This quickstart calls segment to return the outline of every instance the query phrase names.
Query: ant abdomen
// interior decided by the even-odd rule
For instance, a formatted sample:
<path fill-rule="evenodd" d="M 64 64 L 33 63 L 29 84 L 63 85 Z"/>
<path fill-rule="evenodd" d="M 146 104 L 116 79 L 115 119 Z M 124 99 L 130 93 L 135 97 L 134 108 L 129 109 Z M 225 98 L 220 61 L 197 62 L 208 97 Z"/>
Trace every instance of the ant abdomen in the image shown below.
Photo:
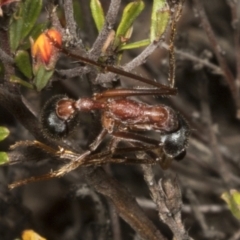
<path fill-rule="evenodd" d="M 75 111 L 74 107 L 74 103 L 75 101 L 68 98 L 64 95 L 57 95 L 53 97 L 46 103 L 41 112 L 40 120 L 44 134 L 48 137 L 53 138 L 62 138 L 67 137 L 70 132 L 74 129 L 78 122 L 77 111 Z"/>
<path fill-rule="evenodd" d="M 178 113 L 179 128 L 178 130 L 171 133 L 166 134 L 162 135 L 161 136 L 160 138 L 163 143 L 163 150 L 165 154 L 169 157 L 173 158 L 176 160 L 181 160 L 185 157 L 186 153 L 187 143 L 188 145 L 188 139 L 191 132 L 190 128 L 188 124 L 183 117 L 179 114 Z"/>

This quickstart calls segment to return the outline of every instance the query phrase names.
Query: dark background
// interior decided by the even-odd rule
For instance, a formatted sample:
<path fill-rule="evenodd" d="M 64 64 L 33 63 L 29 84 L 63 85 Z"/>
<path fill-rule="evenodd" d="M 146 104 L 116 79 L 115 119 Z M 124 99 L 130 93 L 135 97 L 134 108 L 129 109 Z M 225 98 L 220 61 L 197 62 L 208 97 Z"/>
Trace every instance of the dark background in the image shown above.
<path fill-rule="evenodd" d="M 236 103 L 233 99 L 226 80 L 223 75 L 215 73 L 213 69 L 196 61 L 192 61 L 182 53 L 193 55 L 199 59 L 203 59 L 219 67 L 211 44 L 202 28 L 198 15 L 195 11 L 192 1 L 186 0 L 183 13 L 177 29 L 176 48 L 181 52 L 176 54 L 176 86 L 178 90 L 178 96 L 169 98 L 151 97 L 145 97 L 137 98 L 150 104 L 165 103 L 171 106 L 182 114 L 191 126 L 192 132 L 186 157 L 182 162 L 174 162 L 169 170 L 163 172 L 158 165 L 154 167 L 156 178 L 160 178 L 165 174 L 172 174 L 178 178 L 182 193 L 183 203 L 182 216 L 184 224 L 191 237 L 201 240 L 206 239 L 240 239 L 240 237 L 231 238 L 239 229 L 239 222 L 232 215 L 220 197 L 223 192 L 229 189 L 239 189 L 240 182 L 239 173 L 240 121 L 236 118 L 237 110 Z M 0 167 L 0 240 L 11 240 L 17 237 L 23 229 L 31 228 L 49 240 L 59 239 L 98 239 L 99 228 L 110 228 L 109 224 L 101 225 L 98 220 L 100 212 L 105 218 L 109 220 L 109 203 L 101 196 L 94 193 L 84 195 L 80 190 L 85 182 L 83 178 L 75 171 L 62 178 L 33 183 L 17 188 L 9 192 L 5 186 L 15 180 L 42 174 L 56 168 L 56 162 L 40 151 L 35 151 L 37 161 L 31 163 Z M 236 62 L 237 47 L 234 42 L 234 33 L 231 23 L 231 12 L 226 0 L 203 0 L 204 6 L 218 43 L 223 48 L 221 53 L 235 77 L 237 73 Z M 157 212 L 152 204 L 148 189 L 144 181 L 141 169 L 138 165 L 112 165 L 103 167 L 131 191 L 134 198 L 148 200 L 141 204 L 148 217 L 171 239 L 171 231 L 159 221 Z M 65 94 L 76 99 L 83 96 L 91 96 L 92 92 L 99 89 L 92 88 L 88 81 L 89 76 L 82 76 L 72 79 L 64 79 L 56 74 L 52 85 L 42 93 L 22 89 L 23 94 L 30 103 L 32 108 L 38 113 L 48 98 L 56 94 Z M 65 142 L 76 147 L 86 148 L 101 129 L 99 114 L 85 114 L 80 116 L 80 125 Z M 135 69 L 135 73 L 154 79 L 162 83 L 166 83 L 168 71 L 167 52 L 159 48 L 140 69 Z M 21 140 L 33 140 L 32 136 L 4 108 L 0 108 L 0 125 L 8 127 L 11 132 L 9 137 L 0 144 L 0 151 L 7 151 L 10 145 Z M 81 29 L 81 37 L 85 45 L 90 47 L 97 35 L 87 3 L 89 1 L 79 0 L 82 7 L 84 25 Z M 145 1 L 147 6 L 134 25 L 133 40 L 145 39 L 148 35 L 151 6 L 151 1 Z M 134 231 L 121 219 L 121 231 L 122 239 L 133 239 L 135 235 Z M 123 62 L 127 62 L 140 53 L 140 49 L 129 51 L 124 55 Z M 63 55 L 56 68 L 68 68 L 72 62 Z M 123 86 L 136 86 L 140 83 L 120 77 Z M 108 1 L 102 1 L 106 11 L 108 6 Z M 42 17 L 46 18 L 46 13 L 43 9 Z M 203 219 L 199 218 L 198 212 L 202 213 Z M 126 5 L 127 1 L 123 1 L 122 8 Z M 197 211 L 191 209 L 193 203 Z"/>

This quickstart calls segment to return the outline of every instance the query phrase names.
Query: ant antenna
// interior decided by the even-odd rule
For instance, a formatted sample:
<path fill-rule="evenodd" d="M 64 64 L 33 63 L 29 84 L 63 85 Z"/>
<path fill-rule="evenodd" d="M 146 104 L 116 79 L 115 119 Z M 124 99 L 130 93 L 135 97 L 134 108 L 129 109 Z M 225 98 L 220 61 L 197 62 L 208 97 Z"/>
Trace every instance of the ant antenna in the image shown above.
<path fill-rule="evenodd" d="M 74 54 L 61 47 L 46 31 L 46 35 L 57 49 L 58 49 L 63 53 L 82 62 L 82 63 L 98 67 L 104 72 L 110 72 L 124 76 L 132 79 L 137 80 L 142 82 L 153 86 L 159 88 L 165 89 L 169 89 L 170 87 L 160 83 L 154 81 L 129 72 L 127 72 L 123 70 L 109 65 L 103 64 L 101 64 L 93 60 L 83 57 L 79 55 Z"/>

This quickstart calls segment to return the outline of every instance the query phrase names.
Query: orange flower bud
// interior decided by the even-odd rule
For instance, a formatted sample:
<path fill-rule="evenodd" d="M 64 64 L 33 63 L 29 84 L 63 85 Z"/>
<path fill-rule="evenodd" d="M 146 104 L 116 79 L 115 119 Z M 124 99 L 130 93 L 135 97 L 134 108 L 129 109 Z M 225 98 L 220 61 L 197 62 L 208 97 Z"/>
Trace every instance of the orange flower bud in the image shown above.
<path fill-rule="evenodd" d="M 46 240 L 46 239 L 42 237 L 38 234 L 32 230 L 30 229 L 28 230 L 24 230 L 22 233 L 22 239 L 25 240 L 37 239 L 40 240 Z"/>
<path fill-rule="evenodd" d="M 32 55 L 34 62 L 34 66 L 38 66 L 40 64 L 45 64 L 46 68 L 52 69 L 55 65 L 59 55 L 58 53 L 59 53 L 57 46 L 61 47 L 62 43 L 62 37 L 59 31 L 58 31 L 54 29 L 49 29 L 41 34 L 36 40 L 35 42 L 32 42 L 32 46 L 31 49 Z"/>

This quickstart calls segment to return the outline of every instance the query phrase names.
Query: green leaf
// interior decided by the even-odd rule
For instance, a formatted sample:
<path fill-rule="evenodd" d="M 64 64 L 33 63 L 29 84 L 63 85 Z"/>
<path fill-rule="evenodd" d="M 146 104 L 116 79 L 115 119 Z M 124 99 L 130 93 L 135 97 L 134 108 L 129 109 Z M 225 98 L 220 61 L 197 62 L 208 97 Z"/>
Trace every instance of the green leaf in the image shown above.
<path fill-rule="evenodd" d="M 224 192 L 221 197 L 227 204 L 234 217 L 236 217 L 239 221 L 240 219 L 240 192 L 238 192 L 237 190 L 232 189 L 229 194 L 229 192 Z"/>
<path fill-rule="evenodd" d="M 19 3 L 18 8 L 15 14 L 13 14 L 10 22 L 9 35 L 10 43 L 10 47 L 12 52 L 15 52 L 19 46 L 22 42 L 22 41 L 30 32 L 32 30 L 41 11 L 42 5 L 42 0 L 26 0 Z"/>
<path fill-rule="evenodd" d="M 144 47 L 150 44 L 150 40 L 149 39 L 145 39 L 143 40 L 131 43 L 126 44 L 121 46 L 118 50 L 120 51 L 124 50 L 128 50 L 136 48 Z"/>
<path fill-rule="evenodd" d="M 30 83 L 21 79 L 18 77 L 14 75 L 13 74 L 10 78 L 10 82 L 19 84 L 30 89 L 34 89 L 33 85 Z"/>
<path fill-rule="evenodd" d="M 0 152 L 0 165 L 3 164 L 8 163 L 9 162 L 9 158 L 6 152 Z"/>
<path fill-rule="evenodd" d="M 8 138 L 9 133 L 10 133 L 8 129 L 4 127 L 0 127 L 0 141 L 4 140 L 7 136 Z"/>
<path fill-rule="evenodd" d="M 34 82 L 35 88 L 36 86 L 37 91 L 41 91 L 48 83 L 54 72 L 54 70 L 47 70 L 44 65 L 40 65 L 35 75 Z"/>
<path fill-rule="evenodd" d="M 15 62 L 20 71 L 28 78 L 30 79 L 32 76 L 32 67 L 29 54 L 28 52 L 23 50 L 18 50 L 20 51 L 17 51 L 15 58 Z"/>
<path fill-rule="evenodd" d="M 99 0 L 91 0 L 90 5 L 92 15 L 96 26 L 98 30 L 99 33 L 103 27 L 105 21 L 104 12 L 101 4 Z"/>
<path fill-rule="evenodd" d="M 23 12 L 22 10 L 23 16 L 22 14 L 24 25 L 23 23 L 22 32 L 22 39 L 26 37 L 30 32 L 33 28 L 40 14 L 42 7 L 42 0 L 26 0 L 24 1 Z"/>
<path fill-rule="evenodd" d="M 13 14 L 11 19 L 10 22 L 9 32 L 10 46 L 12 52 L 15 52 L 19 45 L 21 41 L 22 37 L 23 20 L 22 15 L 22 10 L 23 4 L 22 2 L 17 6 L 19 7 L 15 14 Z"/>
<path fill-rule="evenodd" d="M 150 36 L 150 40 L 151 42 L 156 41 L 158 41 L 162 35 L 165 31 L 167 27 L 169 21 L 170 15 L 170 9 L 167 3 L 167 0 L 154 0 L 153 5 L 152 13 L 151 18 Z"/>
<path fill-rule="evenodd" d="M 135 20 L 139 15 L 141 13 L 145 6 L 144 2 L 140 0 L 136 0 L 136 1 L 129 3 L 124 9 L 122 17 L 119 25 L 116 32 L 116 40 L 114 45 L 115 47 L 119 46 L 120 42 L 120 37 L 125 37 L 126 34 L 128 30 L 132 25 Z"/>

